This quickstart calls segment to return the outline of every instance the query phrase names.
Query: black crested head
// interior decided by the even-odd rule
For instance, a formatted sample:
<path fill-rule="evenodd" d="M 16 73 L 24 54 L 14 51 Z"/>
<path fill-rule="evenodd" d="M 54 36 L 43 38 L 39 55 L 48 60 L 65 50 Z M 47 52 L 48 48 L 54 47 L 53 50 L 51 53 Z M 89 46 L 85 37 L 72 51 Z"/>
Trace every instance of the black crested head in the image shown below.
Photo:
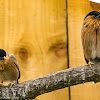
<path fill-rule="evenodd" d="M 84 20 L 90 15 L 91 15 L 95 18 L 99 18 L 100 14 L 100 13 L 96 11 L 93 11 L 89 13 L 85 16 Z"/>
<path fill-rule="evenodd" d="M 0 57 L 2 57 L 6 56 L 6 52 L 2 49 L 0 49 Z"/>

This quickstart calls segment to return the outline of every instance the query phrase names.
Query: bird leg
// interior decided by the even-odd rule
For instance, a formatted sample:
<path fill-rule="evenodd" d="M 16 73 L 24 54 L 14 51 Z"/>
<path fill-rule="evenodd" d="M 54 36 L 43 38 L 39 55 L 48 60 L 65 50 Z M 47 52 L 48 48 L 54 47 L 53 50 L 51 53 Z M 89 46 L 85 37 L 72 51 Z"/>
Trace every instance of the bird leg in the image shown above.
<path fill-rule="evenodd" d="M 92 65 L 90 59 L 89 61 L 89 65 L 92 70 Z"/>
<path fill-rule="evenodd" d="M 13 81 L 13 82 L 9 84 L 9 88 L 10 88 L 18 83 L 15 82 L 17 81 Z"/>

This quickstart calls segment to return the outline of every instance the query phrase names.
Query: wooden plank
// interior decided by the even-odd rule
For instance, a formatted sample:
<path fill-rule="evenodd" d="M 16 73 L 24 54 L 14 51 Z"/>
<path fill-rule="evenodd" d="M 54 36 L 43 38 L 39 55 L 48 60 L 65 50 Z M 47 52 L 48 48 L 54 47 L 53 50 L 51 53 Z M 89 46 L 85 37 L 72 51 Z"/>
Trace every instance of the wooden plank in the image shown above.
<path fill-rule="evenodd" d="M 66 34 L 66 0 L 16 0 L 9 0 L 3 1 L 5 0 L 0 0 L 0 40 L 1 40 L 0 44 L 1 48 L 5 49 L 7 52 L 12 53 L 16 56 L 20 67 L 21 73 L 21 77 L 20 82 L 22 82 L 45 75 L 49 73 L 65 69 L 67 68 L 67 62 L 66 49 L 67 51 L 66 44 L 67 39 Z M 65 100 L 65 97 L 67 100 L 69 99 L 68 95 L 68 87 L 64 89 L 58 90 L 51 93 L 45 94 L 36 98 L 38 100 Z"/>
<path fill-rule="evenodd" d="M 68 27 L 69 33 L 68 31 L 69 37 L 69 61 L 70 67 L 74 67 L 82 65 L 85 65 L 86 64 L 84 58 L 82 49 L 81 44 L 81 31 L 83 20 L 87 13 L 88 13 L 93 10 L 91 6 L 90 7 L 90 2 L 87 0 L 68 0 L 68 25 L 69 29 Z M 99 83 L 95 84 L 91 83 L 87 83 L 79 85 L 75 86 L 72 86 L 71 89 L 71 100 L 99 100 L 100 98 L 99 92 L 100 88 L 100 84 Z"/>

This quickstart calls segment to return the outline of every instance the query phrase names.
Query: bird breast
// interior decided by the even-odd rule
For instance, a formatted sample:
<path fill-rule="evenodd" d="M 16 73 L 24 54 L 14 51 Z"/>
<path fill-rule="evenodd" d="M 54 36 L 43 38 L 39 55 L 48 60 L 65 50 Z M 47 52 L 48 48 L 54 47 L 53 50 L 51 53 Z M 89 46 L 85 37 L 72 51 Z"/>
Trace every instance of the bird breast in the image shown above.
<path fill-rule="evenodd" d="M 4 60 L 0 60 L 0 81 L 4 81 L 2 82 L 7 81 L 13 81 L 18 79 L 18 77 L 19 73 L 14 61 L 11 59 L 8 59 Z"/>
<path fill-rule="evenodd" d="M 89 61 L 89 59 L 93 59 L 97 58 L 95 57 L 100 58 L 100 19 L 98 18 L 96 19 L 91 16 L 89 16 L 85 19 L 87 20 L 84 20 L 83 24 L 81 37 L 82 41 L 83 52 L 87 60 L 88 59 Z"/>

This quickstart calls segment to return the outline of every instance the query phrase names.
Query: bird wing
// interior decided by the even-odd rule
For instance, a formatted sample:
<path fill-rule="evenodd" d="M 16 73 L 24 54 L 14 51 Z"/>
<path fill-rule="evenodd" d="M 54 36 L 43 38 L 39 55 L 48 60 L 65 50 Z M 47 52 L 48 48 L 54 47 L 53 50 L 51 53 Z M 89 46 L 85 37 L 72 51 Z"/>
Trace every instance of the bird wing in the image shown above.
<path fill-rule="evenodd" d="M 84 20 L 83 25 L 81 32 L 81 37 L 83 50 L 84 56 L 87 63 L 89 63 L 87 62 L 91 59 L 94 59 L 96 56 L 96 37 L 97 39 L 96 34 L 96 30 L 95 21 L 93 17 L 91 16 L 89 16 Z"/>
<path fill-rule="evenodd" d="M 15 62 L 15 64 L 19 72 L 19 74 L 18 79 L 20 78 L 20 72 L 17 60 L 13 54 L 6 53 L 6 56 L 10 59 L 14 60 Z M 17 80 L 17 81 L 18 81 L 18 80 Z"/>
<path fill-rule="evenodd" d="M 100 18 L 98 18 L 98 24 L 97 22 L 98 27 L 97 34 L 97 58 L 99 58 L 100 60 Z"/>

